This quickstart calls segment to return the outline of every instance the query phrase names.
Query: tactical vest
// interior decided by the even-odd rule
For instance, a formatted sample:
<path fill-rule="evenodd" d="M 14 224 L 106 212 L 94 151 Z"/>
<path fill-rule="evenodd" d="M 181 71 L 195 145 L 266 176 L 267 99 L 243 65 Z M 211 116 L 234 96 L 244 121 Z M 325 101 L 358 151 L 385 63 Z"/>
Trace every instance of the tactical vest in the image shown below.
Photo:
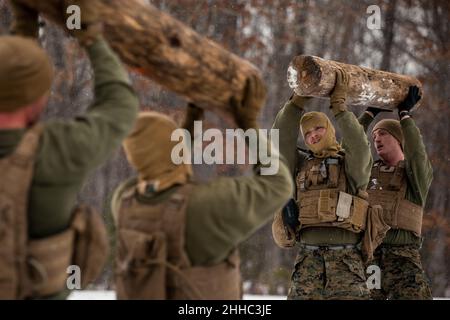
<path fill-rule="evenodd" d="M 193 186 L 188 184 L 180 187 L 166 201 L 153 204 L 139 202 L 136 198 L 137 189 L 134 187 L 124 192 L 121 201 L 117 222 L 116 282 L 116 291 L 119 299 L 174 299 L 178 300 L 195 299 L 241 299 L 239 263 L 238 250 L 233 251 L 223 263 L 210 266 L 192 266 L 185 250 L 185 234 L 187 200 Z"/>
<path fill-rule="evenodd" d="M 323 159 L 310 156 L 296 177 L 297 195 L 297 203 L 299 207 L 299 211 L 300 229 L 311 227 L 339 227 L 357 233 L 364 231 L 366 223 L 368 206 L 368 202 L 364 199 L 358 196 L 354 196 L 347 193 L 345 169 L 344 170 L 343 158 L 335 158 L 331 157 Z"/>
<path fill-rule="evenodd" d="M 406 199 L 407 183 L 405 167 L 405 161 L 400 161 L 397 166 L 386 166 L 380 161 L 376 161 L 372 169 L 371 180 L 368 187 L 369 201 L 371 205 L 380 205 L 383 209 L 383 217 L 388 225 L 394 229 L 402 229 L 413 232 L 415 235 L 420 237 L 422 225 L 423 211 L 422 207 Z"/>
<path fill-rule="evenodd" d="M 81 277 L 81 286 L 83 287 L 97 276 L 102 269 L 107 253 L 106 231 L 99 215 L 80 207 L 74 213 L 71 227 L 67 230 L 55 235 L 39 239 L 29 239 L 27 219 L 28 209 L 28 196 L 33 174 L 35 157 L 43 127 L 38 124 L 27 131 L 16 149 L 11 155 L 0 159 L 0 171 L 2 175 L 0 184 L 0 299 L 17 299 L 40 298 L 56 294 L 66 288 L 67 267 L 73 264 L 79 266 L 82 272 Z"/>

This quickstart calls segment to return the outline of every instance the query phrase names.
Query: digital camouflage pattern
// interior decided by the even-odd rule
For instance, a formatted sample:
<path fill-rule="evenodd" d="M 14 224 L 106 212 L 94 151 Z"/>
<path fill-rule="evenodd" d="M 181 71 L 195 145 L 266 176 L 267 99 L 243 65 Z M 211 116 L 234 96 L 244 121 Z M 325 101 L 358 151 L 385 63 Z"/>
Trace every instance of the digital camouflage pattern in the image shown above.
<path fill-rule="evenodd" d="M 432 299 L 432 296 L 428 280 L 424 272 L 422 267 L 418 245 L 409 245 L 395 246 L 383 245 L 376 250 L 374 254 L 374 260 L 369 264 L 374 264 L 379 266 L 381 270 L 381 289 L 371 289 L 371 295 L 372 299 L 379 300 L 391 299 L 404 300 L 410 299 L 419 300 L 427 300 Z"/>
<path fill-rule="evenodd" d="M 338 300 L 366 300 L 370 298 L 370 292 L 366 285 L 366 278 L 361 254 L 358 249 L 351 249 L 333 250 L 322 248 L 315 250 L 310 250 L 301 248 L 296 259 L 293 273 L 291 279 L 291 285 L 288 295 L 288 299 L 293 300 L 327 300 L 331 299 Z"/>
<path fill-rule="evenodd" d="M 301 249 L 297 258 L 292 276 L 288 299 L 370 299 L 370 293 L 367 288 L 363 262 L 360 251 L 356 249 L 330 250 L 323 249 L 312 251 Z M 359 189 L 365 189 L 369 180 L 372 162 L 368 141 L 363 128 L 358 122 L 354 114 L 348 111 L 338 111 L 335 115 L 337 125 L 341 132 L 343 138 L 342 145 L 345 150 L 345 170 L 347 177 L 347 192 L 355 195 Z M 296 104 L 291 100 L 287 102 L 277 115 L 273 128 L 279 129 L 279 146 L 280 152 L 288 161 L 288 166 L 293 178 L 306 162 L 306 154 L 300 154 L 297 150 L 297 142 L 300 128 L 300 120 L 306 110 L 311 109 L 312 99 Z M 357 244 L 360 240 L 359 234 L 341 228 L 325 227 L 304 228 L 299 236 L 299 242 L 311 245 L 326 245 Z"/>
<path fill-rule="evenodd" d="M 409 231 L 400 229 L 392 229 L 388 231 L 381 247 L 374 252 L 374 260 L 369 264 L 377 264 L 381 269 L 381 290 L 371 290 L 372 299 L 432 299 L 432 293 L 426 276 L 422 266 L 419 251 L 421 239 Z M 408 186 L 405 199 L 424 207 L 433 176 L 433 169 L 427 155 L 425 146 L 419 129 L 412 118 L 407 118 L 400 121 L 401 128 L 404 138 L 404 151 Z M 367 131 L 374 118 L 364 112 L 358 120 Z"/>

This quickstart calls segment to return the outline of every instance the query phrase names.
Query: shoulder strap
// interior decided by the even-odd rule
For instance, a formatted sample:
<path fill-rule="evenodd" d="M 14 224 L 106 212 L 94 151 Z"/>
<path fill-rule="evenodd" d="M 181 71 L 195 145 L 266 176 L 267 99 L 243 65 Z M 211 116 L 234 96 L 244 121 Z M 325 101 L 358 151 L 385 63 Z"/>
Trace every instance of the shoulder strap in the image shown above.
<path fill-rule="evenodd" d="M 34 163 L 34 160 L 40 137 L 43 131 L 43 125 L 39 123 L 34 126 L 28 130 L 26 132 L 21 141 L 14 152 L 10 156 L 10 160 L 15 164 L 24 167 L 29 166 L 30 162 Z"/>
<path fill-rule="evenodd" d="M 10 278 L 4 283 L 0 283 L 0 296 L 10 295 L 11 298 L 20 299 L 28 297 L 31 293 L 32 288 L 29 282 L 26 261 L 27 255 L 28 233 L 27 215 L 28 211 L 28 195 L 33 175 L 35 156 L 39 143 L 39 139 L 43 130 L 43 126 L 40 123 L 27 130 L 16 149 L 12 154 L 0 161 L 2 176 L 0 180 L 0 190 L 3 196 L 8 200 L 12 207 L 5 211 L 2 223 L 7 228 L 13 231 L 7 234 L 8 239 L 3 239 L 1 243 L 8 243 L 13 246 L 11 253 L 15 256 L 10 259 L 16 263 L 8 265 L 2 272 L 10 275 Z M 8 257 L 1 255 L 0 259 L 5 259 Z"/>

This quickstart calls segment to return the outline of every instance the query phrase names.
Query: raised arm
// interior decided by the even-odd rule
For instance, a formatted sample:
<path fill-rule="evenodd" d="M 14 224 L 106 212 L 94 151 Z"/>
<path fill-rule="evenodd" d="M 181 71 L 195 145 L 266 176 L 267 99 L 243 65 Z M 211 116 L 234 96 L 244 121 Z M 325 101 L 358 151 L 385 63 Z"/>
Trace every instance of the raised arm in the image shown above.
<path fill-rule="evenodd" d="M 347 177 L 349 192 L 353 194 L 357 194 L 359 189 L 365 189 L 369 181 L 373 162 L 370 150 L 370 146 L 363 126 L 359 123 L 355 115 L 348 110 L 345 102 L 346 98 L 348 82 L 348 75 L 342 70 L 338 70 L 336 74 L 337 76 L 336 85 L 330 99 L 331 109 L 336 119 L 337 124 L 341 131 L 342 137 L 342 145 L 345 151 L 345 168 Z"/>

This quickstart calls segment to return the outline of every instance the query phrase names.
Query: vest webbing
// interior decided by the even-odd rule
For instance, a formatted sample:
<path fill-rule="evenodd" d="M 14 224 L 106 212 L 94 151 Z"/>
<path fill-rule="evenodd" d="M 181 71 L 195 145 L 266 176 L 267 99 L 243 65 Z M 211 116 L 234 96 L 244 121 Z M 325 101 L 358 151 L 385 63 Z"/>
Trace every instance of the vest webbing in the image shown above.
<path fill-rule="evenodd" d="M 0 260 L 0 298 L 5 299 L 18 299 L 26 297 L 29 293 L 30 284 L 27 276 L 27 248 L 28 234 L 27 215 L 28 193 L 32 178 L 33 172 L 35 153 L 38 146 L 39 139 L 42 129 L 41 125 L 37 125 L 27 131 L 19 144 L 13 153 L 4 158 L 0 159 L 0 171 L 2 174 L 0 181 L 0 196 L 1 216 L 0 241 L 1 245 Z"/>
<path fill-rule="evenodd" d="M 394 229 L 401 229 L 413 232 L 417 236 L 421 235 L 423 212 L 422 207 L 406 199 L 407 184 L 407 180 L 404 161 L 400 161 L 396 167 L 384 166 L 381 161 L 376 161 L 372 169 L 371 182 L 367 191 L 369 194 L 369 201 L 371 205 L 380 205 L 383 209 L 383 216 L 387 224 Z"/>
<path fill-rule="evenodd" d="M 299 219 L 301 224 L 300 228 L 317 227 L 321 226 L 328 227 L 339 227 L 357 233 L 363 231 L 365 228 L 367 216 L 368 203 L 365 199 L 346 193 L 346 178 L 345 171 L 342 159 L 334 158 L 330 158 L 322 159 L 310 157 L 296 176 L 297 194 L 297 203 L 299 207 Z"/>
<path fill-rule="evenodd" d="M 239 256 L 235 249 L 224 262 L 211 266 L 192 266 L 185 249 L 185 232 L 187 200 L 193 186 L 188 184 L 178 188 L 166 201 L 157 203 L 142 203 L 136 199 L 137 189 L 133 187 L 126 191 L 121 198 L 118 220 L 118 239 L 116 259 L 116 289 L 119 299 L 240 299 L 241 295 L 240 285 Z"/>
<path fill-rule="evenodd" d="M 67 231 L 51 237 L 39 239 L 28 239 L 28 225 L 27 220 L 29 191 L 33 177 L 35 158 L 43 128 L 42 124 L 37 124 L 25 132 L 24 136 L 12 154 L 0 160 L 0 171 L 3 175 L 0 184 L 0 299 L 15 299 L 36 298 L 55 294 L 63 289 L 66 283 L 66 268 L 70 263 L 72 255 L 73 231 Z"/>

